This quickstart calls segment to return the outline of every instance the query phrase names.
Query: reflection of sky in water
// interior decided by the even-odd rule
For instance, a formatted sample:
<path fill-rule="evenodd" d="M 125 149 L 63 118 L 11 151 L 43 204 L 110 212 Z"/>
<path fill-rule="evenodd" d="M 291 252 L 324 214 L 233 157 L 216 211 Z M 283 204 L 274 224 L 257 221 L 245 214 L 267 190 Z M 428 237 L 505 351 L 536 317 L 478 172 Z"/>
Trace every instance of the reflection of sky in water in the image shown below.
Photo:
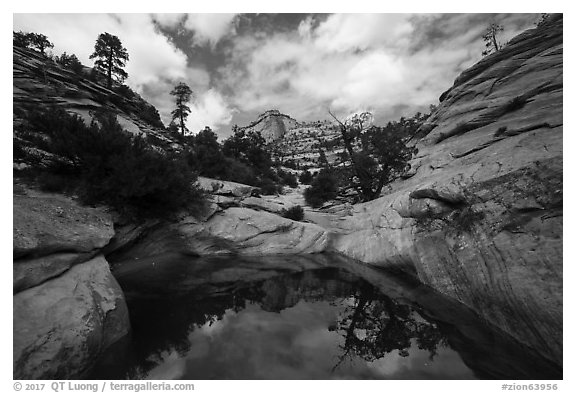
<path fill-rule="evenodd" d="M 434 360 L 430 361 L 430 352 L 419 349 L 414 343 L 408 350 L 409 356 L 403 357 L 395 350 L 372 362 L 367 362 L 357 357 L 347 358 L 331 373 L 332 368 L 337 364 L 342 351 L 340 346 L 345 342 L 341 332 L 328 330 L 328 326 L 334 326 L 347 300 L 343 299 L 332 305 L 324 301 L 311 302 L 301 301 L 294 306 L 277 313 L 263 311 L 259 305 L 250 304 L 238 313 L 228 310 L 221 320 L 197 328 L 189 334 L 190 351 L 183 358 L 175 352 L 165 351 L 154 359 L 159 364 L 148 372 L 147 379 L 324 379 L 331 378 L 354 379 L 467 379 L 474 378 L 473 372 L 465 366 L 457 352 L 445 347 L 440 347 Z"/>

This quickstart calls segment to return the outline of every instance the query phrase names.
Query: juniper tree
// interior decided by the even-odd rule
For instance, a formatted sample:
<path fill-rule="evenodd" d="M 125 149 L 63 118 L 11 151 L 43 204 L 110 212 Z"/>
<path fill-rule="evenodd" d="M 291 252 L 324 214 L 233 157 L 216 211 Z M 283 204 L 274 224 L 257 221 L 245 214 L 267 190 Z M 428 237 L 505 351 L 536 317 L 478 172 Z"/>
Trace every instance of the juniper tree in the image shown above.
<path fill-rule="evenodd" d="M 90 59 L 97 58 L 95 62 L 95 67 L 107 75 L 107 87 L 111 89 L 113 77 L 121 83 L 128 77 L 127 71 L 122 70 L 129 58 L 127 50 L 123 46 L 119 38 L 106 32 L 101 34 L 100 34 L 95 44 L 94 53 L 90 55 Z"/>
<path fill-rule="evenodd" d="M 367 201 L 377 198 L 380 194 L 384 186 L 406 170 L 409 166 L 408 162 L 416 150 L 406 145 L 408 134 L 405 127 L 390 122 L 384 127 L 373 126 L 373 117 L 371 113 L 365 112 L 352 116 L 343 123 L 330 112 L 334 119 L 338 122 L 342 140 L 349 160 L 352 172 L 352 185 L 357 189 L 361 199 Z"/>
<path fill-rule="evenodd" d="M 26 33 L 21 31 L 15 32 L 17 31 L 13 31 L 13 45 L 15 46 L 27 48 L 30 44 L 30 33 Z"/>
<path fill-rule="evenodd" d="M 27 33 L 20 31 L 16 32 L 13 32 L 13 45 L 26 48 L 30 47 L 34 48 L 38 50 L 45 56 L 45 50 L 49 48 L 53 48 L 55 46 L 48 39 L 46 35 L 42 34 L 32 33 Z"/>
<path fill-rule="evenodd" d="M 180 123 L 180 129 L 183 136 L 187 130 L 188 131 L 185 125 L 185 121 L 191 111 L 190 107 L 186 105 L 190 100 L 193 93 L 189 86 L 181 81 L 170 93 L 171 95 L 175 96 L 176 109 L 171 112 L 172 116 L 172 120 L 178 120 Z"/>
<path fill-rule="evenodd" d="M 29 35 L 30 46 L 37 49 L 44 55 L 45 55 L 45 49 L 54 47 L 53 42 L 52 44 L 44 34 L 31 33 L 27 34 Z"/>

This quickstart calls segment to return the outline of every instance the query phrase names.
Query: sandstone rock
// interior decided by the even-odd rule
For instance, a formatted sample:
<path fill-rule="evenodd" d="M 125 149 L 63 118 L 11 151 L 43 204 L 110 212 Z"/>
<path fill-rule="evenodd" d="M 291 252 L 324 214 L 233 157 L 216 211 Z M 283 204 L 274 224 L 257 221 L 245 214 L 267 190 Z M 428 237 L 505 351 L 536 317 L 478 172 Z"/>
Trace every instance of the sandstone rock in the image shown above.
<path fill-rule="evenodd" d="M 285 254 L 305 254 L 323 252 L 328 244 L 328 234 L 325 229 L 315 224 L 298 222 L 284 218 L 276 214 L 244 208 L 232 207 L 215 214 L 206 221 L 199 220 L 193 217 L 188 217 L 177 222 L 164 224 L 151 230 L 137 242 L 127 249 L 110 256 L 114 263 L 127 259 L 138 259 L 161 255 L 167 253 L 180 253 L 201 256 L 231 254 L 259 256 Z"/>
<path fill-rule="evenodd" d="M 221 195 L 214 195 L 212 199 L 216 205 L 217 204 L 221 209 L 226 209 L 230 207 L 239 207 L 240 205 L 240 198 L 233 197 Z"/>
<path fill-rule="evenodd" d="M 325 249 L 327 242 L 327 233 L 320 227 L 313 224 L 297 222 L 283 218 L 271 213 L 241 208 L 231 208 L 216 215 L 207 224 L 205 231 L 212 236 L 232 242 L 240 254 L 251 255 L 286 254 L 309 253 L 321 252 Z"/>
<path fill-rule="evenodd" d="M 198 177 L 198 184 L 200 188 L 213 194 L 218 195 L 230 196 L 239 197 L 247 197 L 251 196 L 256 189 L 256 187 L 249 186 L 244 184 L 207 178 L 203 177 Z"/>
<path fill-rule="evenodd" d="M 259 116 L 257 120 L 242 129 L 248 132 L 252 131 L 259 132 L 266 141 L 267 142 L 271 142 L 280 139 L 285 135 L 287 131 L 298 126 L 298 122 L 287 115 L 281 113 L 277 110 L 269 110 Z"/>
<path fill-rule="evenodd" d="M 269 199 L 253 197 L 243 199 L 240 203 L 240 206 L 245 207 L 256 210 L 261 210 L 276 214 L 282 214 L 284 210 L 289 209 L 295 205 L 288 203 L 284 203 L 278 199 Z"/>
<path fill-rule="evenodd" d="M 106 261 L 103 257 L 97 257 L 89 261 L 75 266 L 59 277 L 16 294 L 13 300 L 13 325 L 14 329 L 13 356 L 13 379 L 65 379 L 80 378 L 95 358 L 108 346 L 128 333 L 129 329 L 128 313 L 122 291 L 111 274 Z"/>
<path fill-rule="evenodd" d="M 13 264 L 13 291 L 16 293 L 28 288 L 35 286 L 61 274 L 76 264 L 84 262 L 92 258 L 97 251 L 86 253 L 74 253 L 62 252 L 36 258 L 16 260 Z"/>
<path fill-rule="evenodd" d="M 72 252 L 85 253 L 104 247 L 114 235 L 113 224 L 110 216 L 100 209 L 82 207 L 70 199 L 63 197 L 13 195 L 13 236 L 14 258 L 29 256 L 37 257 L 57 252 Z"/>
<path fill-rule="evenodd" d="M 381 266 L 398 266 L 414 271 L 422 282 L 470 307 L 488 321 L 557 364 L 562 364 L 562 188 L 563 181 L 562 154 L 562 78 L 562 15 L 556 15 L 541 27 L 527 31 L 514 39 L 500 51 L 486 58 L 459 77 L 452 88 L 441 97 L 442 103 L 425 124 L 427 134 L 416 146 L 420 152 L 411 165 L 417 169 L 412 177 L 392 183 L 386 196 L 354 207 L 351 216 L 335 223 L 340 233 L 331 243 L 331 249 L 360 260 Z"/>

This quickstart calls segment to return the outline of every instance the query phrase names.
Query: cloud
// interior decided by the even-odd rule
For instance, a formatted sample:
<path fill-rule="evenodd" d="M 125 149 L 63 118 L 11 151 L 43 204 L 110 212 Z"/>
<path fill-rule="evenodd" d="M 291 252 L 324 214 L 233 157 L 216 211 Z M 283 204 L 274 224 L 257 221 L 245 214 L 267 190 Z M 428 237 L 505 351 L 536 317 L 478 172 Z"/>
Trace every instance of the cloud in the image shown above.
<path fill-rule="evenodd" d="M 334 14 L 329 17 L 317 27 L 314 32 L 316 46 L 324 50 L 342 52 L 357 49 L 364 49 L 385 46 L 390 49 L 402 46 L 406 44 L 406 38 L 413 28 L 409 21 L 410 14 Z"/>
<path fill-rule="evenodd" d="M 236 14 L 219 13 L 217 14 L 188 14 L 184 24 L 185 29 L 194 30 L 194 43 L 201 46 L 208 44 L 213 47 L 226 35 L 234 32 L 234 24 L 232 23 L 236 15 Z"/>
<path fill-rule="evenodd" d="M 167 79 L 177 79 L 186 77 L 187 57 L 183 52 L 172 45 L 166 37 L 156 31 L 151 16 L 144 14 L 121 14 L 117 15 L 101 14 L 53 14 L 49 15 L 35 14 L 14 14 L 14 29 L 41 32 L 47 35 L 54 44 L 54 52 L 58 54 L 65 51 L 76 54 L 82 63 L 92 66 L 93 60 L 88 59 L 94 48 L 94 44 L 99 34 L 105 32 L 118 36 L 129 54 L 130 58 L 125 67 L 129 77 L 126 83 L 140 92 L 144 85 Z"/>
<path fill-rule="evenodd" d="M 526 14 L 356 14 L 263 16 L 249 14 L 238 17 L 234 14 L 77 14 L 14 14 L 14 28 L 45 33 L 55 45 L 55 52 L 75 53 L 84 64 L 91 65 L 90 55 L 97 35 L 105 31 L 119 36 L 131 56 L 126 68 L 129 75 L 127 83 L 157 107 L 165 123 L 169 122 L 174 99 L 168 94 L 175 84 L 182 81 L 189 85 L 197 96 L 189 122 L 190 130 L 197 131 L 207 126 L 224 131 L 233 121 L 241 124 L 266 110 L 275 108 L 300 120 L 319 120 L 327 118 L 327 109 L 331 108 L 343 117 L 357 110 L 372 109 L 378 123 L 426 109 L 451 85 L 459 73 L 479 60 L 483 49 L 482 34 L 492 20 L 505 27 L 502 42 L 533 25 L 536 15 Z"/>
<path fill-rule="evenodd" d="M 55 44 L 54 52 L 58 54 L 64 52 L 75 53 L 84 64 L 92 65 L 93 61 L 89 59 L 95 41 L 99 34 L 105 31 L 118 36 L 128 51 L 130 58 L 125 68 L 129 75 L 126 83 L 137 91 L 158 109 L 165 124 L 170 123 L 173 106 L 173 97 L 169 94 L 177 82 L 183 81 L 189 85 L 198 97 L 197 102 L 192 105 L 192 114 L 189 119 L 188 125 L 191 130 L 197 131 L 207 126 L 217 129 L 221 125 L 229 124 L 233 112 L 218 91 L 210 88 L 210 75 L 207 70 L 197 66 L 188 65 L 186 53 L 174 46 L 166 36 L 157 31 L 153 22 L 155 21 L 165 27 L 178 25 L 186 16 L 177 14 L 125 14 L 115 15 L 97 14 L 59 15 L 15 14 L 14 19 L 15 30 L 42 32 Z M 203 37 L 214 43 L 225 30 L 221 21 L 226 20 L 230 21 L 232 17 L 228 15 L 208 19 L 196 25 Z M 191 22 L 188 15 L 187 23 Z"/>
<path fill-rule="evenodd" d="M 214 130 L 224 125 L 230 125 L 234 111 L 229 105 L 223 96 L 216 89 L 209 89 L 198 96 L 190 105 L 191 112 L 185 124 L 191 132 L 195 133 L 207 126 Z"/>
<path fill-rule="evenodd" d="M 165 28 L 174 29 L 180 25 L 186 17 L 186 14 L 178 13 L 157 13 L 152 15 L 153 20 L 157 22 L 160 25 Z"/>
<path fill-rule="evenodd" d="M 417 15 L 407 14 L 336 14 L 317 21 L 312 16 L 305 17 L 293 31 L 272 32 L 267 35 L 235 36 L 228 63 L 221 68 L 222 82 L 235 92 L 231 98 L 234 104 L 243 111 L 262 111 L 275 107 L 302 120 L 326 119 L 327 108 L 332 107 L 343 115 L 362 109 L 371 108 L 377 115 L 377 121 L 391 120 L 402 115 L 410 115 L 435 103 L 442 92 L 450 87 L 459 73 L 480 59 L 483 44 L 481 38 L 487 24 L 493 19 L 506 26 L 511 36 L 530 26 L 530 16 L 513 14 L 500 15 L 480 14 Z"/>
<path fill-rule="evenodd" d="M 183 82 L 189 85 L 192 90 L 195 94 L 199 94 L 199 92 L 203 92 L 209 89 L 210 81 L 210 76 L 208 72 L 202 68 L 192 67 L 186 68 L 184 77 L 176 80 L 162 78 L 154 82 L 143 85 L 142 90 L 142 95 L 152 104 L 157 108 L 164 124 L 168 125 L 172 119 L 171 112 L 174 108 L 174 97 L 169 94 L 178 82 Z"/>

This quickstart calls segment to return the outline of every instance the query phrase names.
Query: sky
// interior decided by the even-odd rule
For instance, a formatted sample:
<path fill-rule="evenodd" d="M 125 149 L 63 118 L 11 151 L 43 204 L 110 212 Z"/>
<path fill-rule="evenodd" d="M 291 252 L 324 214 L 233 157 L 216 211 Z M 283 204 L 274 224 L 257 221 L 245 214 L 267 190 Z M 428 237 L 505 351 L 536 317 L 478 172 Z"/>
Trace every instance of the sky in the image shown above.
<path fill-rule="evenodd" d="M 99 33 L 106 32 L 119 36 L 130 57 L 125 68 L 129 75 L 126 83 L 158 109 L 165 124 L 170 122 L 175 99 L 169 93 L 178 82 L 186 82 L 194 92 L 187 127 L 194 133 L 209 125 L 222 138 L 229 136 L 233 125 L 245 126 L 267 110 L 276 109 L 300 121 L 330 120 L 329 109 L 342 118 L 355 111 L 366 110 L 373 112 L 377 125 L 428 109 L 431 104 L 438 104 L 439 95 L 449 88 L 460 73 L 481 59 L 484 46 L 482 36 L 490 23 L 495 22 L 505 27 L 500 41 L 505 42 L 526 29 L 534 27 L 539 14 L 297 14 L 58 14 L 27 14 L 13 14 L 13 29 L 46 34 L 54 45 L 53 54 L 74 53 L 85 65 L 92 66 L 94 61 L 89 59 Z"/>

